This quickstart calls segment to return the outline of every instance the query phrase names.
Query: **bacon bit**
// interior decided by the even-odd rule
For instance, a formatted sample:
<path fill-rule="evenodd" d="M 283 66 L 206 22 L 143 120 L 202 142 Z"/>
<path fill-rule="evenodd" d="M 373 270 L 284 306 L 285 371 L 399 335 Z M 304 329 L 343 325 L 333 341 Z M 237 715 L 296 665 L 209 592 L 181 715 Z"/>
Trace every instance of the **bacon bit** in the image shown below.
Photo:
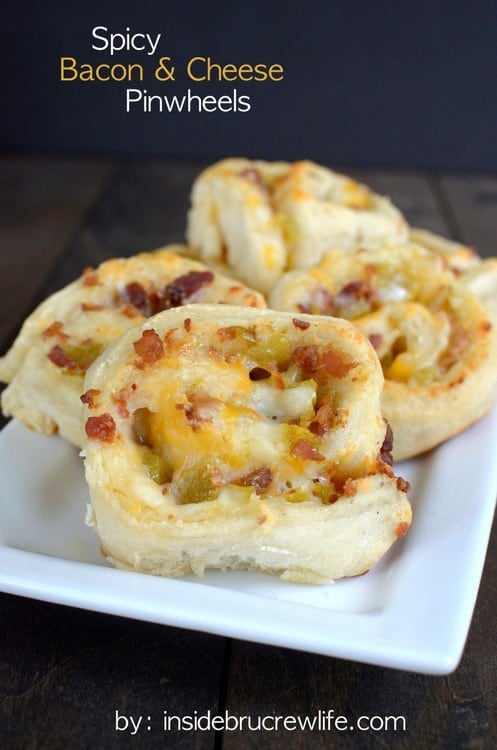
<path fill-rule="evenodd" d="M 255 186 L 266 198 L 268 195 L 268 190 L 266 185 L 261 175 L 260 171 L 253 167 L 248 167 L 240 172 L 239 176 L 247 180 Z"/>
<path fill-rule="evenodd" d="M 357 492 L 357 488 L 355 483 L 353 479 L 348 478 L 344 481 L 342 492 L 347 497 L 354 497 Z"/>
<path fill-rule="evenodd" d="M 334 422 L 335 418 L 335 410 L 332 398 L 328 395 L 325 395 L 317 408 L 315 420 L 310 423 L 308 429 L 314 434 L 321 437 L 328 431 Z"/>
<path fill-rule="evenodd" d="M 131 319 L 141 318 L 143 317 L 140 312 L 137 308 L 130 304 L 126 304 L 120 308 L 120 312 L 125 316 Z"/>
<path fill-rule="evenodd" d="M 133 345 L 136 352 L 142 360 L 143 365 L 153 365 L 164 356 L 164 345 L 159 335 L 152 329 L 148 329 L 143 331 L 141 338 L 137 341 L 135 341 Z"/>
<path fill-rule="evenodd" d="M 225 478 L 223 476 L 221 472 L 218 468 L 214 467 L 210 467 L 210 474 L 209 472 L 210 480 L 212 485 L 215 489 L 219 489 L 223 488 L 226 484 Z"/>
<path fill-rule="evenodd" d="M 97 404 L 98 397 L 102 392 L 98 389 L 90 389 L 83 393 L 80 397 L 81 402 L 87 405 L 89 409 L 98 408 L 98 402 Z"/>
<path fill-rule="evenodd" d="M 308 329 L 310 327 L 310 323 L 309 322 L 300 320 L 296 318 L 293 318 L 292 321 L 293 324 L 297 329 L 304 330 Z"/>
<path fill-rule="evenodd" d="M 398 490 L 405 493 L 409 492 L 410 488 L 410 483 L 406 480 L 401 477 L 397 477 L 396 481 L 396 485 Z"/>
<path fill-rule="evenodd" d="M 219 328 L 216 332 L 217 336 L 219 337 L 221 341 L 234 340 L 237 334 L 236 326 L 232 326 L 230 327 L 225 327 Z"/>
<path fill-rule="evenodd" d="M 374 333 L 369 336 L 369 340 L 374 349 L 377 350 L 382 346 L 384 340 L 384 336 L 382 334 L 378 333 Z"/>
<path fill-rule="evenodd" d="M 67 355 L 59 345 L 55 345 L 50 351 L 47 356 L 56 366 L 67 369 L 74 370 L 80 369 L 80 367 L 77 362 L 76 362 Z"/>
<path fill-rule="evenodd" d="M 127 386 L 125 386 L 112 396 L 112 401 L 116 404 L 119 416 L 124 419 L 126 419 L 131 415 L 127 407 L 127 402 L 130 395 L 130 388 Z"/>
<path fill-rule="evenodd" d="M 208 394 L 196 393 L 188 395 L 188 403 L 184 404 L 180 403 L 176 405 L 176 409 L 184 411 L 187 420 L 192 430 L 196 433 L 200 428 L 203 423 L 212 423 L 213 419 L 213 410 L 217 409 L 218 401 Z"/>
<path fill-rule="evenodd" d="M 323 365 L 327 373 L 332 376 L 340 379 L 346 376 L 350 370 L 357 366 L 358 363 L 349 361 L 346 360 L 341 353 L 333 350 L 327 350 L 322 356 Z"/>
<path fill-rule="evenodd" d="M 386 465 L 392 466 L 393 464 L 392 449 L 393 451 L 393 432 L 390 424 L 386 421 L 386 431 L 383 443 L 380 449 L 380 458 L 382 462 L 388 464 Z"/>
<path fill-rule="evenodd" d="M 334 302 L 334 306 L 338 309 L 342 309 L 350 305 L 354 301 L 363 300 L 370 303 L 373 307 L 378 305 L 379 301 L 379 297 L 376 289 L 368 284 L 368 283 L 361 280 L 357 280 L 349 283 L 342 288 L 335 297 Z"/>
<path fill-rule="evenodd" d="M 308 305 L 301 303 L 297 303 L 297 307 L 299 312 L 303 314 L 308 314 L 312 313 L 312 309 L 311 305 L 307 304 Z"/>
<path fill-rule="evenodd" d="M 215 274 L 211 271 L 191 271 L 188 273 L 179 277 L 172 282 L 166 285 L 161 295 L 163 305 L 163 309 L 168 309 L 182 305 L 185 301 L 191 297 L 202 288 L 212 283 Z"/>
<path fill-rule="evenodd" d="M 482 330 L 485 332 L 487 332 L 491 330 L 492 328 L 492 323 L 489 321 L 484 321 L 482 324 Z"/>
<path fill-rule="evenodd" d="M 305 374 L 313 373 L 317 371 L 319 364 L 319 358 L 318 347 L 314 345 L 297 346 L 293 351 L 290 358 L 299 368 Z"/>
<path fill-rule="evenodd" d="M 312 300 L 309 309 L 310 312 L 314 308 L 322 312 L 330 312 L 334 307 L 334 298 L 328 290 L 324 287 L 318 287 L 312 291 Z"/>
<path fill-rule="evenodd" d="M 291 453 L 296 457 L 303 460 L 322 461 L 326 459 L 312 444 L 309 440 L 303 439 L 299 439 L 291 448 Z"/>
<path fill-rule="evenodd" d="M 395 530 L 395 534 L 397 538 L 404 536 L 407 532 L 410 526 L 410 524 L 406 522 L 400 522 L 397 526 Z"/>
<path fill-rule="evenodd" d="M 468 331 L 460 324 L 454 324 L 451 331 L 448 348 L 444 355 L 440 361 L 440 366 L 444 372 L 448 370 L 461 359 L 470 342 L 470 336 Z"/>
<path fill-rule="evenodd" d="M 271 377 L 271 372 L 261 367 L 253 367 L 249 373 L 249 377 L 251 381 L 256 381 L 266 379 Z"/>
<path fill-rule="evenodd" d="M 100 311 L 106 308 L 102 305 L 87 303 L 82 303 L 81 306 L 81 310 L 85 312 Z"/>
<path fill-rule="evenodd" d="M 69 339 L 69 336 L 63 332 L 63 323 L 59 321 L 54 321 L 42 334 L 44 339 L 54 336 L 57 336 L 62 339 Z"/>
<path fill-rule="evenodd" d="M 141 284 L 135 281 L 126 285 L 121 295 L 123 302 L 131 305 L 145 317 L 150 317 L 153 311 L 152 310 L 149 296 Z"/>
<path fill-rule="evenodd" d="M 263 466 L 256 469 L 244 476 L 236 480 L 235 484 L 241 486 L 252 486 L 258 493 L 269 488 L 273 481 L 273 474 L 269 467 Z"/>
<path fill-rule="evenodd" d="M 83 271 L 83 286 L 92 286 L 101 285 L 99 280 L 98 275 L 95 270 L 91 267 L 86 267 Z"/>
<path fill-rule="evenodd" d="M 91 439 L 109 443 L 113 442 L 116 434 L 116 425 L 112 416 L 108 413 L 101 414 L 103 415 L 88 418 L 85 425 L 85 429 L 87 436 Z"/>
<path fill-rule="evenodd" d="M 187 332 L 190 332 L 192 325 L 192 323 L 191 318 L 185 318 L 183 322 L 184 327 Z"/>

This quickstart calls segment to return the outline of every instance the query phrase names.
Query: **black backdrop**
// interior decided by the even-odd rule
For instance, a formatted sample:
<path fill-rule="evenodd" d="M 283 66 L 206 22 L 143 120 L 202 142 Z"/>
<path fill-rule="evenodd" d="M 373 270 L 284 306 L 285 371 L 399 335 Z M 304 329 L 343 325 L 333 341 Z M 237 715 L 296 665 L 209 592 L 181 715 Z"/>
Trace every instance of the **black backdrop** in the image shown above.
<path fill-rule="evenodd" d="M 3 19 L 1 40 L 2 114 L 0 121 L 0 146 L 3 150 L 58 153 L 162 155 L 168 158 L 199 158 L 211 160 L 228 155 L 270 158 L 310 158 L 330 164 L 497 171 L 497 2 L 470 2 L 334 0 L 327 2 L 177 2 L 82 0 L 76 3 L 60 0 L 34 3 L 3 1 L 0 12 Z M 192 93 L 217 97 L 237 92 L 250 97 L 250 112 L 148 113 L 137 107 L 125 112 L 125 89 L 129 86 L 145 89 L 151 94 L 183 95 L 189 87 Z M 271 83 L 191 83 L 183 72 L 187 61 L 198 54 L 222 63 L 280 63 L 286 72 L 283 81 Z M 147 78 L 142 84 L 60 82 L 59 59 L 71 55 L 80 63 L 139 62 L 146 66 Z M 114 33 L 127 30 L 163 35 L 156 56 L 124 52 L 111 56 L 91 50 L 93 27 L 104 26 Z M 174 83 L 160 84 L 152 79 L 153 62 L 162 55 L 169 55 L 181 73 Z"/>

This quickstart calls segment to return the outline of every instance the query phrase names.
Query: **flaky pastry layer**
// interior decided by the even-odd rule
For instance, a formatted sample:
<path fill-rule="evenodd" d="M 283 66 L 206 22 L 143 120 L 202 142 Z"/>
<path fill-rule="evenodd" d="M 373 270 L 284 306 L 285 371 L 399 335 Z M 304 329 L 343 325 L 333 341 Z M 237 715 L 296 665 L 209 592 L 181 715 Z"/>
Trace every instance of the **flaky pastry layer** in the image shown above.
<path fill-rule="evenodd" d="M 383 248 L 374 250 L 364 249 L 347 256 L 339 251 L 330 253 L 311 270 L 287 272 L 270 295 L 270 305 L 278 309 L 336 316 L 350 319 L 373 343 L 383 368 L 385 383 L 382 399 L 382 409 L 395 434 L 394 457 L 399 460 L 422 453 L 465 429 L 486 414 L 497 397 L 497 332 L 494 318 L 489 309 L 471 293 L 469 279 L 459 280 L 441 255 L 410 243 L 399 245 L 385 244 Z"/>
<path fill-rule="evenodd" d="M 176 251 L 183 252 L 183 246 L 171 245 L 153 252 L 142 253 L 132 257 L 107 260 L 95 269 L 87 269 L 80 278 L 44 301 L 26 320 L 12 347 L 0 361 L 0 380 L 9 384 L 2 395 L 2 410 L 5 415 L 16 417 L 32 429 L 48 434 L 58 431 L 65 438 L 77 446 L 82 446 L 81 401 L 85 372 L 109 342 L 131 327 L 140 323 L 160 310 L 192 302 L 222 303 L 262 307 L 266 305 L 262 295 L 239 282 L 214 272 L 201 263 L 180 256 Z"/>
<path fill-rule="evenodd" d="M 196 179 L 192 190 L 187 232 L 188 243 L 205 262 L 225 265 L 247 283 L 267 294 L 285 270 L 307 267 L 319 261 L 326 250 L 337 247 L 347 252 L 364 243 L 374 245 L 386 238 L 399 241 L 407 240 L 408 227 L 400 212 L 389 200 L 352 179 L 309 161 L 291 163 L 256 161 L 232 158 L 224 160 L 208 168 Z"/>

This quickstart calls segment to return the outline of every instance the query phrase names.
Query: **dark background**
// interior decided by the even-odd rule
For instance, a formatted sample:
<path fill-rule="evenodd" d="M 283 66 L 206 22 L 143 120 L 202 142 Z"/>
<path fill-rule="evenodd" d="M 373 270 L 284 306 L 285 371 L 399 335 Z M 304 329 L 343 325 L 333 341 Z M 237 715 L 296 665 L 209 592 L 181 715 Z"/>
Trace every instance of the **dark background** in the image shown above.
<path fill-rule="evenodd" d="M 105 1 L 25 3 L 2 2 L 1 70 L 3 115 L 0 121 L 0 149 L 13 152 L 160 156 L 173 159 L 214 159 L 230 155 L 284 159 L 308 158 L 334 165 L 497 171 L 496 125 L 497 121 L 497 4 L 493 2 L 403 2 L 340 0 L 325 2 L 198 2 Z M 217 63 L 282 63 L 286 76 L 281 83 L 190 83 L 183 72 L 172 85 L 155 83 L 151 65 L 162 55 L 169 55 L 180 70 L 193 55 L 210 55 Z M 125 86 L 147 88 L 149 93 L 182 95 L 190 85 L 194 93 L 220 95 L 235 89 L 251 97 L 252 109 L 249 113 L 125 113 Z M 80 62 L 141 62 L 151 70 L 143 84 L 59 82 L 59 57 L 72 56 Z M 163 35 L 156 55 L 120 53 L 113 57 L 92 51 L 91 29 L 100 24 L 115 32 L 131 30 Z"/>

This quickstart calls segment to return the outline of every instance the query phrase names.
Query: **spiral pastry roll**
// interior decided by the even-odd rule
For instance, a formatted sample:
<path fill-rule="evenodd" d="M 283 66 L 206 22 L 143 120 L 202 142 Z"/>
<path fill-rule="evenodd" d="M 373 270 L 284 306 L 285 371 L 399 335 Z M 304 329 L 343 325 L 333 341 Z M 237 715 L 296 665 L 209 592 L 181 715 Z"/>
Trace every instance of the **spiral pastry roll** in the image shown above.
<path fill-rule="evenodd" d="M 174 245 L 151 253 L 142 253 L 131 258 L 107 260 L 95 270 L 87 269 L 79 279 L 46 299 L 27 319 L 12 347 L 0 361 L 0 380 L 10 383 L 2 395 L 2 409 L 5 415 L 16 417 L 30 428 L 48 434 L 58 430 L 63 437 L 78 446 L 82 445 L 81 398 L 85 372 L 107 344 L 123 332 L 159 311 L 189 302 L 217 302 L 240 305 L 265 306 L 264 297 L 240 283 L 219 275 L 198 262 L 181 257 L 172 251 L 183 247 Z"/>
<path fill-rule="evenodd" d="M 463 430 L 487 413 L 497 395 L 497 333 L 490 313 L 465 285 L 456 279 L 441 256 L 413 245 L 385 246 L 377 251 L 361 250 L 348 257 L 338 252 L 328 254 L 319 265 L 306 271 L 295 271 L 287 273 L 271 294 L 270 305 L 277 309 L 349 318 L 369 338 L 376 350 L 384 371 L 385 383 L 382 398 L 383 412 L 394 432 L 394 458 L 403 459 L 422 453 Z"/>
<path fill-rule="evenodd" d="M 410 240 L 419 245 L 442 257 L 447 266 L 454 274 L 483 304 L 497 324 L 497 258 L 483 258 L 471 247 L 448 239 L 423 229 L 413 228 L 410 232 Z"/>
<path fill-rule="evenodd" d="M 168 576 L 203 573 L 204 569 L 250 569 L 276 574 L 287 580 L 316 583 L 359 574 L 371 568 L 399 536 L 407 531 L 411 518 L 407 482 L 394 476 L 390 463 L 390 438 L 379 407 L 383 376 L 374 350 L 364 336 L 347 321 L 259 309 L 206 305 L 190 305 L 158 314 L 112 343 L 88 371 L 85 382 L 85 465 L 91 500 L 87 522 L 96 528 L 104 552 L 115 566 Z"/>
<path fill-rule="evenodd" d="M 335 247 L 348 251 L 363 243 L 374 244 L 387 237 L 404 242 L 408 233 L 407 224 L 400 213 L 387 198 L 381 197 L 362 184 L 309 161 L 295 163 L 254 161 L 239 158 L 223 160 L 204 171 L 193 184 L 187 231 L 188 242 L 200 258 L 210 264 L 226 264 L 240 279 L 267 294 L 285 270 L 309 266 L 319 261 L 325 251 Z"/>

